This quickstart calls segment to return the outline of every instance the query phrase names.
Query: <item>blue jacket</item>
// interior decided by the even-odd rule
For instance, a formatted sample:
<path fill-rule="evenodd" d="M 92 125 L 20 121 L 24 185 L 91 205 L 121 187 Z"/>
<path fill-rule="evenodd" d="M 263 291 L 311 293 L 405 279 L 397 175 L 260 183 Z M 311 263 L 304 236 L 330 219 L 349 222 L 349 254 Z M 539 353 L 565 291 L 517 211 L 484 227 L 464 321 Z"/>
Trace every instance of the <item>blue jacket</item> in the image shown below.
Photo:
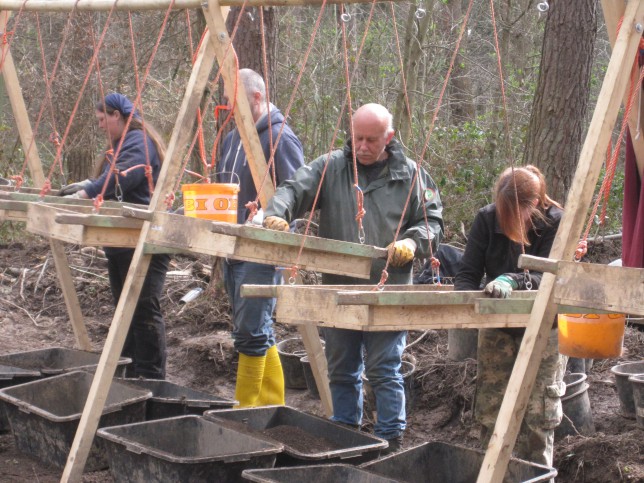
<path fill-rule="evenodd" d="M 128 172 L 127 175 L 118 174 L 118 183 L 121 193 L 116 193 L 114 175 L 110 175 L 108 185 L 104 196 L 105 200 L 116 200 L 122 194 L 121 201 L 131 203 L 148 205 L 150 201 L 150 193 L 147 179 L 145 175 L 145 169 L 141 167 Z M 129 130 L 126 134 L 116 162 L 116 167 L 121 173 L 127 169 L 139 165 L 146 166 L 146 151 L 144 141 L 144 131 L 138 130 Z M 106 160 L 101 175 L 85 190 L 89 198 L 95 198 L 101 191 L 109 172 L 111 156 L 106 154 Z M 148 145 L 148 153 L 152 170 L 153 180 L 156 184 L 161 165 L 154 143 L 149 137 L 145 137 Z M 118 148 L 121 139 L 114 141 L 114 151 Z"/>
<path fill-rule="evenodd" d="M 242 224 L 246 222 L 249 213 L 244 204 L 257 198 L 257 193 L 247 161 L 238 130 L 236 128 L 225 137 L 222 148 L 222 156 L 217 167 L 217 181 L 223 183 L 240 183 L 240 190 L 238 196 L 238 223 Z M 289 126 L 285 125 L 274 156 L 276 179 L 277 185 L 290 178 L 304 163 L 302 144 Z M 271 132 L 268 128 L 268 116 L 263 116 L 257 123 L 258 135 L 267 163 L 270 157 L 270 140 L 276 141 L 285 119 L 281 112 L 273 105 L 270 113 L 271 125 Z"/>

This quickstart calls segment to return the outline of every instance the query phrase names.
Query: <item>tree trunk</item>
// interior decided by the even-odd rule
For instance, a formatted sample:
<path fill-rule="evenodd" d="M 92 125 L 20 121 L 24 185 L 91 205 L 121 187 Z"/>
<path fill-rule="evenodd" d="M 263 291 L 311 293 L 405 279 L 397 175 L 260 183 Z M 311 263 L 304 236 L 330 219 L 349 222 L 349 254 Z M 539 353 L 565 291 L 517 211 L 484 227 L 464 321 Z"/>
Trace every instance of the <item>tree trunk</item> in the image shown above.
<path fill-rule="evenodd" d="M 596 33 L 596 2 L 589 0 L 574 2 L 563 0 L 551 0 L 545 27 L 539 78 L 525 145 L 524 162 L 538 167 L 545 173 L 551 197 L 563 203 L 570 187 L 581 147 L 589 96 L 592 63 Z"/>
<path fill-rule="evenodd" d="M 467 35 L 464 35 L 455 59 L 454 67 L 449 82 L 449 90 L 450 92 L 449 103 L 453 124 L 458 125 L 474 119 L 476 114 L 475 107 L 473 102 L 474 96 L 472 90 L 472 85 L 467 62 L 462 54 L 466 48 L 467 40 Z M 448 5 L 452 23 L 457 27 L 453 29 L 455 41 L 457 38 L 463 18 L 462 0 L 451 0 Z"/>
<path fill-rule="evenodd" d="M 263 10 L 264 26 L 264 42 L 266 47 L 267 67 L 268 72 L 264 72 L 262 37 L 260 26 L 260 13 L 258 8 L 246 8 L 240 21 L 233 43 L 239 62 L 239 68 L 250 68 L 263 76 L 269 87 L 269 99 L 274 99 L 277 86 L 276 72 L 275 65 L 278 29 L 275 8 L 266 6 Z M 241 7 L 235 7 L 230 10 L 226 23 L 228 30 L 231 34 L 237 22 Z"/>
<path fill-rule="evenodd" d="M 417 8 L 411 4 L 406 23 L 406 28 L 404 44 L 401 48 L 403 57 L 403 65 L 407 87 L 410 113 L 408 112 L 405 100 L 404 86 L 401 79 L 401 85 L 396 104 L 394 115 L 394 119 L 397 123 L 398 137 L 407 146 L 411 141 L 411 128 L 412 120 L 409 115 L 413 116 L 417 85 L 419 77 L 419 68 L 422 63 L 422 48 L 429 27 L 431 23 L 431 15 L 435 0 L 424 0 L 422 4 L 425 14 L 421 19 L 417 18 Z"/>

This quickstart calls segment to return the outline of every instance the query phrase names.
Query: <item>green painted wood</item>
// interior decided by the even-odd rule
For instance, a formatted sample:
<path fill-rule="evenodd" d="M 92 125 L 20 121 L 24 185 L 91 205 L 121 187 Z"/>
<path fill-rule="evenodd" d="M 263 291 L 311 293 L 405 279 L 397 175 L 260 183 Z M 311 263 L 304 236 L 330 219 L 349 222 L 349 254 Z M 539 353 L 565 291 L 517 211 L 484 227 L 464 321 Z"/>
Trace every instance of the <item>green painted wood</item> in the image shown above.
<path fill-rule="evenodd" d="M 374 291 L 369 292 L 363 291 L 343 291 L 338 293 L 338 305 L 347 305 L 412 306 L 451 305 L 469 305 L 473 304 L 484 296 L 482 291 L 442 291 L 439 286 L 433 292 L 421 291 L 413 291 L 417 286 L 409 286 L 414 288 L 410 291 L 384 291 L 380 292 Z M 534 299 L 536 292 L 532 291 L 515 291 L 512 298 L 519 299 Z"/>
<path fill-rule="evenodd" d="M 127 218 L 120 216 L 104 215 L 82 214 L 72 214 L 60 213 L 55 216 L 55 222 L 62 224 L 72 224 L 93 227 L 116 228 L 141 229 L 143 221 L 131 218 Z"/>
<path fill-rule="evenodd" d="M 214 233 L 224 234 L 234 236 L 261 241 L 299 247 L 304 240 L 304 247 L 311 250 L 331 252 L 355 256 L 373 258 L 387 258 L 387 249 L 362 244 L 328 239 L 306 235 L 270 230 L 258 226 L 246 225 L 238 225 L 213 221 L 211 229 Z"/>

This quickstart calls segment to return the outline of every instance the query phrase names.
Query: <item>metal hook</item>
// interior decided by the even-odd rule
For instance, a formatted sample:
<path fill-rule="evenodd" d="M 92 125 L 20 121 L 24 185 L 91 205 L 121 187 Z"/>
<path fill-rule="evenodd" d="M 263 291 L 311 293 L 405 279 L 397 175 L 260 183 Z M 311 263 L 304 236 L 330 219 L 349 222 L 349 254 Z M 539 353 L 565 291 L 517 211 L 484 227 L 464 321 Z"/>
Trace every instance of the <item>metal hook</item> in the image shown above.
<path fill-rule="evenodd" d="M 289 277 L 288 281 L 289 285 L 295 285 L 296 279 L 296 278 L 292 276 L 290 277 Z"/>
<path fill-rule="evenodd" d="M 426 15 L 426 10 L 422 8 L 417 8 L 416 13 L 415 11 L 415 16 L 417 19 L 421 19 L 425 17 Z"/>
<path fill-rule="evenodd" d="M 360 226 L 359 231 L 359 240 L 360 244 L 364 244 L 366 240 L 366 238 L 365 231 L 363 226 Z"/>
<path fill-rule="evenodd" d="M 342 13 L 340 17 L 343 22 L 348 23 L 350 20 L 351 22 L 351 14 L 347 12 L 343 13 Z"/>
<path fill-rule="evenodd" d="M 549 5 L 547 0 L 544 0 L 538 4 L 537 5 L 537 9 L 540 13 L 544 13 L 548 11 L 549 9 Z"/>
<path fill-rule="evenodd" d="M 524 272 L 524 284 L 527 290 L 532 290 L 533 285 L 532 284 L 531 278 L 528 270 L 527 270 L 525 271 Z"/>

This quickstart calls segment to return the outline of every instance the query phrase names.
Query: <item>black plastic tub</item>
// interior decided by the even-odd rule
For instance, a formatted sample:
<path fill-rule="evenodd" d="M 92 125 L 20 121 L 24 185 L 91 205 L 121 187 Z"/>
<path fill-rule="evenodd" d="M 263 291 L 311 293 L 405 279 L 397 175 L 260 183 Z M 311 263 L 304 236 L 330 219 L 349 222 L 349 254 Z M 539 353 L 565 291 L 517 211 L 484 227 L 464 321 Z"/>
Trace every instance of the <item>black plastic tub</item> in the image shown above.
<path fill-rule="evenodd" d="M 93 375 L 82 370 L 57 376 L 43 379 L 0 390 L 0 399 L 6 403 L 5 407 L 17 448 L 21 451 L 32 455 L 44 463 L 63 469 L 67 460 L 93 379 Z M 137 389 L 118 382 L 112 382 L 99 423 L 99 427 L 116 425 L 143 421 L 145 414 L 145 402 L 152 394 L 148 391 Z M 101 442 L 95 439 L 84 470 L 91 471 L 106 468 L 105 449 Z"/>
<path fill-rule="evenodd" d="M 635 375 L 644 375 L 644 361 L 629 362 L 621 363 L 612 367 L 611 370 L 615 377 L 620 406 L 619 413 L 622 416 L 629 419 L 636 419 L 635 406 L 633 394 L 633 384 L 629 381 L 629 377 Z"/>
<path fill-rule="evenodd" d="M 441 442 L 430 442 L 360 466 L 361 468 L 383 476 L 392 478 L 402 483 L 470 483 L 476 481 L 485 455 L 484 451 Z M 505 477 L 502 481 L 506 483 L 529 483 L 546 482 L 558 475 L 555 469 L 513 458 L 509 462 Z"/>
<path fill-rule="evenodd" d="M 42 378 L 40 371 L 23 369 L 10 366 L 0 365 L 0 389 L 21 384 Z M 9 423 L 5 414 L 4 403 L 0 400 L 0 433 L 9 431 L 10 429 Z"/>
<path fill-rule="evenodd" d="M 110 471 L 116 483 L 127 482 L 145 483 L 150 482 L 232 482 L 241 480 L 241 471 L 251 468 L 273 468 L 276 454 L 282 451 L 282 446 L 228 428 L 220 423 L 197 416 L 189 415 L 100 429 L 97 434 L 107 446 Z"/>
<path fill-rule="evenodd" d="M 379 456 L 381 450 L 387 447 L 387 442 L 379 438 L 286 406 L 268 406 L 256 408 L 212 411 L 205 412 L 204 417 L 212 420 L 227 421 L 230 427 L 284 444 L 284 452 L 277 456 L 276 467 L 310 464 L 324 464 L 342 461 L 343 463 L 356 464 L 371 460 Z"/>
<path fill-rule="evenodd" d="M 216 409 L 229 409 L 235 405 L 237 401 L 224 399 L 164 380 L 144 379 L 117 379 L 119 381 L 137 388 L 148 390 L 152 392 L 152 396 L 147 402 L 146 421 L 186 415 L 202 415 L 206 411 Z"/>
<path fill-rule="evenodd" d="M 302 339 L 298 338 L 289 338 L 281 341 L 276 344 L 283 371 L 285 387 L 292 389 L 306 389 L 307 387 L 304 372 L 300 360 L 306 353 Z"/>
<path fill-rule="evenodd" d="M 359 483 L 396 483 L 398 480 L 393 479 L 374 474 L 350 465 L 340 464 L 330 464 L 328 465 L 319 465 L 258 470 L 257 469 L 249 470 L 245 470 L 241 475 L 247 480 L 264 483 L 300 483 L 304 482 L 325 483 L 340 483 L 344 482 Z"/>
<path fill-rule="evenodd" d="M 0 358 L 0 364 L 11 366 L 19 368 L 39 371 L 44 376 L 48 376 L 57 375 L 69 372 L 81 370 L 89 372 L 94 372 L 98 364 L 101 354 L 96 352 L 92 352 L 58 347 L 1 355 Z M 120 357 L 115 374 L 117 377 L 124 376 L 125 366 L 132 362 L 130 358 Z"/>

